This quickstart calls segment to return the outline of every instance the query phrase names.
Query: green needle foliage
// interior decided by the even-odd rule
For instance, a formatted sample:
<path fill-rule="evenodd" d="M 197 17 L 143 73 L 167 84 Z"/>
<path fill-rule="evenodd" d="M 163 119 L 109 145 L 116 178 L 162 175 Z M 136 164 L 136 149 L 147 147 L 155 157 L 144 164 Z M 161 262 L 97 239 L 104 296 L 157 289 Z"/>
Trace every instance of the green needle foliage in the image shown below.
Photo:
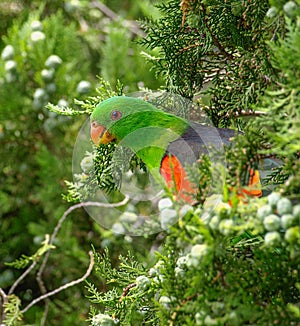
<path fill-rule="evenodd" d="M 154 73 L 144 69 L 138 58 L 139 45 L 132 46 L 130 40 L 138 36 L 140 29 L 136 23 L 129 24 L 130 21 L 151 11 L 151 5 L 148 1 L 144 5 L 132 3 L 132 11 L 125 14 L 124 9 L 128 4 L 120 3 L 117 7 L 123 14 L 107 12 L 97 1 L 4 0 L 0 4 L 0 55 L 0 157 L 0 220 L 0 287 L 5 293 L 23 271 L 16 270 L 17 265 L 5 265 L 5 262 L 12 262 L 21 257 L 20 265 L 28 263 L 45 235 L 50 233 L 68 206 L 67 202 L 61 198 L 61 192 L 67 192 L 64 180 L 72 177 L 72 154 L 75 140 L 84 117 L 82 113 L 90 113 L 85 102 L 88 95 L 90 104 L 103 100 L 94 91 L 98 83 L 96 76 L 105 71 L 109 73 L 109 67 L 117 65 L 127 88 L 132 91 L 138 89 L 138 83 L 156 88 L 159 83 L 153 77 Z M 51 252 L 49 267 L 45 271 L 45 285 L 47 291 L 58 287 L 82 274 L 88 262 L 86 252 L 90 249 L 89 238 L 94 237 L 100 247 L 102 242 L 113 246 L 116 240 L 112 237 L 112 232 L 106 232 L 79 210 L 63 225 L 62 234 L 55 245 L 63 250 Z M 45 301 L 26 312 L 23 320 L 19 323 L 56 325 L 81 324 L 85 320 L 88 309 L 88 302 L 83 300 L 82 289 L 74 287 L 52 299 L 47 320 L 43 320 Z M 13 292 L 20 299 L 22 308 L 40 294 L 40 288 L 35 280 L 34 269 Z M 109 57 L 111 51 L 117 53 L 117 48 L 123 53 L 114 64 Z M 121 48 L 118 43 L 118 31 L 122 31 L 121 35 L 126 35 L 127 40 Z M 4 324 L 3 301 L 1 295 L 0 319 Z M 135 60 L 140 68 L 138 76 L 133 75 Z M 114 85 L 118 88 L 117 76 L 110 75 Z M 52 111 L 45 108 L 48 102 L 52 103 Z M 126 246 L 116 245 L 117 249 Z M 5 316 L 13 316 L 9 312 Z"/>
<path fill-rule="evenodd" d="M 237 134 L 231 146 L 225 151 L 226 166 L 216 167 L 207 156 L 202 156 L 197 165 L 188 168 L 188 177 L 196 183 L 200 179 L 197 205 L 193 206 L 179 202 L 168 191 L 160 201 L 143 205 L 132 200 L 122 207 L 110 230 L 102 231 L 100 225 L 87 225 L 85 216 L 81 227 L 83 248 L 89 238 L 86 231 L 92 228 L 101 237 L 99 245 L 94 236 L 95 273 L 87 283 L 87 300 L 92 304 L 88 321 L 92 326 L 123 325 L 298 325 L 300 317 L 300 158 L 299 109 L 300 33 L 300 1 L 269 0 L 237 1 L 202 0 L 167 1 L 158 3 L 159 14 L 143 22 L 145 37 L 132 47 L 128 30 L 119 33 L 123 25 L 113 18 L 102 35 L 107 39 L 98 57 L 103 59 L 100 71 L 109 82 L 101 80 L 95 96 L 86 93 L 72 105 L 58 105 L 64 85 L 64 77 L 70 67 L 76 72 L 75 64 L 63 65 L 69 60 L 65 54 L 70 49 L 63 44 L 60 56 L 63 62 L 57 70 L 58 93 L 53 94 L 48 112 L 34 102 L 33 89 L 46 87 L 42 72 L 46 50 L 61 49 L 57 42 L 49 42 L 49 49 L 37 44 L 36 50 L 24 62 L 21 49 L 14 59 L 18 65 L 3 63 L 0 69 L 2 86 L 6 89 L 2 97 L 9 107 L 2 109 L 9 121 L 0 127 L 13 138 L 12 145 L 5 145 L 16 157 L 20 150 L 28 150 L 34 161 L 27 170 L 31 178 L 38 176 L 38 195 L 32 196 L 33 204 L 55 193 L 51 187 L 43 187 L 43 181 L 52 178 L 60 168 L 61 154 L 47 136 L 45 144 L 39 140 L 49 132 L 44 129 L 44 120 L 40 119 L 34 139 L 15 131 L 13 108 L 25 105 L 20 119 L 24 124 L 31 121 L 32 107 L 48 119 L 53 114 L 64 116 L 65 128 L 58 128 L 60 135 L 72 129 L 68 119 L 90 114 L 99 102 L 114 95 L 126 94 L 132 90 L 134 62 L 139 76 L 149 76 L 149 71 L 144 73 L 136 52 L 143 48 L 142 56 L 147 59 L 156 75 L 165 80 L 164 89 L 191 99 L 196 104 L 187 110 L 180 99 L 174 101 L 145 92 L 145 98 L 164 109 L 175 109 L 175 113 L 185 117 L 198 117 L 203 122 L 203 109 L 216 126 L 236 128 Z M 98 190 L 105 191 L 113 203 L 120 199 L 119 186 L 127 171 L 132 171 L 141 184 L 145 183 L 145 174 L 136 173 L 144 168 L 143 163 L 126 151 L 111 143 L 82 154 L 80 168 L 74 182 L 67 182 L 68 192 L 64 197 L 68 201 L 86 201 Z M 30 220 L 30 210 L 23 210 L 11 166 L 3 163 L 5 189 L 0 192 L 5 215 L 13 210 L 8 194 L 17 194 L 16 201 L 33 235 L 42 234 L 45 227 Z M 248 184 L 250 171 L 257 169 L 267 176 L 263 181 L 264 198 L 238 198 L 237 191 Z M 24 297 L 11 296 L 5 312 L 8 322 L 18 325 Z M 85 261 L 68 225 L 64 234 L 66 256 L 79 256 L 80 262 Z M 80 304 L 72 299 L 70 312 L 60 299 L 56 304 L 74 325 L 76 318 L 74 312 Z M 60 20 L 55 17 L 44 22 L 45 31 L 55 34 Z M 38 259 L 42 252 L 29 256 L 26 252 L 14 266 L 22 266 Z M 58 205 L 49 200 L 33 212 L 50 212 Z M 31 35 L 31 24 L 21 24 L 19 29 L 24 40 Z M 81 266 L 64 257 L 63 265 L 76 271 Z M 18 29 L 14 26 L 6 44 L 20 41 L 15 35 Z M 139 223 L 144 223 L 140 238 L 131 235 Z M 10 224 L 5 224 L 6 238 L 23 230 L 10 230 Z M 70 85 L 70 98 L 78 98 L 73 86 L 78 84 L 72 81 Z M 87 42 L 91 51 L 95 51 L 97 42 Z M 105 218 L 110 219 L 115 211 L 105 210 Z M 58 155 L 51 160 L 51 170 L 48 163 L 52 154 L 51 149 Z M 16 180 L 22 180 L 24 170 L 20 170 Z M 19 48 L 27 50 L 27 43 L 22 41 Z M 121 65 L 126 59 L 126 52 L 131 56 L 126 65 Z M 110 54 L 117 64 L 110 66 Z M 12 96 L 15 88 L 22 97 Z M 53 269 L 59 270 L 57 262 L 53 261 Z M 119 78 L 125 81 L 123 86 L 116 82 Z M 153 236 L 153 230 L 164 230 Z M 36 165 L 42 172 L 34 173 Z M 12 81 L 17 85 L 11 90 Z"/>
<path fill-rule="evenodd" d="M 299 13 L 295 7 L 294 18 L 287 18 L 286 31 L 286 37 L 275 42 L 269 42 L 271 50 L 274 54 L 272 61 L 274 66 L 280 72 L 278 82 L 275 89 L 268 89 L 257 106 L 266 109 L 268 116 L 267 121 L 263 119 L 259 122 L 264 128 L 267 139 L 270 144 L 271 150 L 265 151 L 265 153 L 272 151 L 279 154 L 284 160 L 284 164 L 277 174 L 273 174 L 273 179 L 280 183 L 286 182 L 284 187 L 284 191 L 291 196 L 299 198 L 300 188 L 299 189 L 300 145 L 300 109 L 299 94 L 300 90 L 299 77 L 300 65 L 299 67 L 300 50 L 298 45 L 300 40 L 300 30 L 297 12 Z"/>
<path fill-rule="evenodd" d="M 244 1 L 182 1 L 180 8 L 177 1 L 169 1 L 158 6 L 161 12 L 161 18 L 155 21 L 149 21 L 144 24 L 147 36 L 140 42 L 149 49 L 159 49 L 159 55 L 155 57 L 148 57 L 157 73 L 164 76 L 167 88 L 176 92 L 188 98 L 192 98 L 199 93 L 203 93 L 203 86 L 209 102 L 207 109 L 209 116 L 215 124 L 224 126 L 237 121 L 236 117 L 249 112 L 251 104 L 256 102 L 258 97 L 264 90 L 270 82 L 270 78 L 274 75 L 274 69 L 270 62 L 270 51 L 265 41 L 275 33 L 280 33 L 282 26 L 282 18 L 277 18 L 269 22 L 264 18 L 269 7 L 268 1 Z"/>
<path fill-rule="evenodd" d="M 296 325 L 299 317 L 300 279 L 298 268 L 299 256 L 298 252 L 300 244 L 298 217 L 294 216 L 293 223 L 281 229 L 270 221 L 268 211 L 278 214 L 287 198 L 279 199 L 275 208 L 272 196 L 266 201 L 257 201 L 248 207 L 240 206 L 237 212 L 225 203 L 213 210 L 205 207 L 201 210 L 192 208 L 180 219 L 180 207 L 175 205 L 171 208 L 178 212 L 179 224 L 170 227 L 164 247 L 157 255 L 156 265 L 149 266 L 147 271 L 122 263 L 123 257 L 118 270 L 112 267 L 106 254 L 103 258 L 98 255 L 98 272 L 102 280 L 106 281 L 110 290 L 104 293 L 99 293 L 94 286 L 90 286 L 91 298 L 92 302 L 104 305 L 106 310 L 102 313 L 92 310 L 91 325 L 103 325 L 98 320 L 103 315 L 116 321 L 121 325 L 141 324 L 148 325 L 220 325 L 271 324 L 280 319 L 283 325 Z M 289 201 L 289 209 L 299 211 L 299 205 L 292 207 Z M 278 219 L 285 220 L 282 214 Z"/>
<path fill-rule="evenodd" d="M 145 22 L 146 35 L 141 44 L 160 54 L 145 56 L 152 62 L 154 70 L 165 77 L 167 90 L 173 90 L 202 104 L 213 121 L 219 126 L 234 126 L 243 131 L 243 135 L 237 135 L 233 144 L 226 152 L 227 168 L 223 170 L 223 191 L 208 187 L 213 174 L 213 166 L 206 157 L 202 157 L 200 169 L 192 167 L 187 172 L 192 181 L 201 175 L 201 190 L 199 194 L 199 207 L 181 206 L 178 202 L 165 204 L 165 197 L 159 205 L 160 221 L 165 230 L 165 241 L 155 254 L 156 261 L 139 272 L 132 274 L 124 285 L 124 268 L 116 269 L 107 263 L 107 255 L 97 262 L 100 280 L 107 282 L 108 292 L 101 293 L 91 286 L 92 302 L 100 306 L 91 310 L 91 325 L 225 325 L 273 325 L 279 323 L 283 325 L 298 325 L 300 316 L 300 276 L 298 267 L 300 262 L 299 149 L 299 35 L 300 3 L 291 1 L 184 1 L 180 2 L 171 0 L 159 5 L 161 18 Z M 242 185 L 247 185 L 250 169 L 260 169 L 263 174 L 272 158 L 278 163 L 277 167 L 270 170 L 266 180 L 274 191 L 262 199 L 247 199 L 247 204 L 241 204 L 234 193 Z"/>

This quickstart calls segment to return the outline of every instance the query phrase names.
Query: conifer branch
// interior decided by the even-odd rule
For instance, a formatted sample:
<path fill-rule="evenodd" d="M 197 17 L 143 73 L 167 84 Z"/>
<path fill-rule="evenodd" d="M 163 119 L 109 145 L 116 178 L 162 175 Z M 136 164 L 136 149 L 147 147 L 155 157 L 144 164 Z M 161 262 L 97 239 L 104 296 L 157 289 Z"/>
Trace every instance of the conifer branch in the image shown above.
<path fill-rule="evenodd" d="M 171 316 L 171 320 L 169 325 L 172 326 L 176 325 L 175 324 L 176 317 L 178 312 L 182 307 L 184 305 L 195 298 L 196 297 L 198 296 L 198 293 L 196 293 L 192 295 L 181 301 L 177 307 L 176 306 L 175 310 Z"/>
<path fill-rule="evenodd" d="M 120 298 L 119 297 L 119 302 L 121 302 L 126 295 L 127 297 L 127 295 L 131 288 L 135 287 L 137 284 L 135 283 L 131 283 L 133 284 L 130 284 L 124 288 L 123 287 L 123 292 Z"/>
<path fill-rule="evenodd" d="M 209 32 L 212 38 L 213 43 L 220 51 L 224 56 L 231 60 L 235 59 L 234 58 L 231 54 L 226 51 L 222 45 L 218 40 L 216 36 L 215 36 L 207 22 L 207 18 L 203 18 L 205 19 L 203 21 L 205 26 Z M 205 17 L 207 15 L 206 10 L 206 8 L 204 4 L 201 4 L 201 6 Z"/>

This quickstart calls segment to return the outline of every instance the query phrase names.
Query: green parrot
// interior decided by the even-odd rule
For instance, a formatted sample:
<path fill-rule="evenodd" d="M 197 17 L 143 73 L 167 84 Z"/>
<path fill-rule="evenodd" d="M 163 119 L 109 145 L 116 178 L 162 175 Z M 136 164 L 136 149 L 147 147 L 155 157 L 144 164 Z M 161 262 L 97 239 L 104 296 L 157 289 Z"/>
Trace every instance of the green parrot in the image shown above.
<path fill-rule="evenodd" d="M 192 164 L 198 160 L 201 154 L 209 154 L 209 148 L 213 147 L 219 150 L 230 143 L 231 138 L 235 135 L 235 131 L 228 129 L 221 129 L 195 123 L 169 113 L 157 108 L 150 103 L 140 99 L 122 96 L 117 96 L 106 100 L 97 105 L 91 115 L 90 128 L 91 138 L 95 145 L 106 144 L 114 141 L 123 146 L 129 147 L 146 165 L 151 173 L 155 176 L 162 176 L 168 188 L 176 190 L 176 196 L 190 203 L 194 202 L 191 195 L 196 193 L 197 186 L 189 182 L 185 168 L 187 164 Z M 252 196 L 261 196 L 260 181 L 258 171 L 254 171 L 250 176 L 249 187 L 242 191 L 246 194 Z"/>

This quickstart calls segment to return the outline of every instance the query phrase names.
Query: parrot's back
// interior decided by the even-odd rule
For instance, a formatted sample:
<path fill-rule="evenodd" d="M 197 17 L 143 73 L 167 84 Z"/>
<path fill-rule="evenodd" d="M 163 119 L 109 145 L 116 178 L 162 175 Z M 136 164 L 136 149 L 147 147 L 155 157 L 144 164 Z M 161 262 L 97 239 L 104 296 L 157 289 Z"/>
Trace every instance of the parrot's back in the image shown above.
<path fill-rule="evenodd" d="M 229 145 L 231 138 L 235 136 L 236 131 L 229 129 L 222 129 L 191 122 L 190 125 L 184 133 L 174 141 L 170 143 L 167 149 L 167 154 L 176 156 L 182 165 L 188 164 L 192 164 L 197 161 L 202 154 L 209 154 L 211 149 L 213 148 L 218 151 L 223 151 L 223 147 Z"/>

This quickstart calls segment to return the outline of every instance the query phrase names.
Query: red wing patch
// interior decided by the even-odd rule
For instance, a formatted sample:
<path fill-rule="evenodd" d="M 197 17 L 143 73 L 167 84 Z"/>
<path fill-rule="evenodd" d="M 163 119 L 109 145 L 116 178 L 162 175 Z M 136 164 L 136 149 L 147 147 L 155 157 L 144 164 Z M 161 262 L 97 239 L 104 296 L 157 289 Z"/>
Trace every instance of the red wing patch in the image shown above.
<path fill-rule="evenodd" d="M 166 155 L 162 160 L 160 169 L 160 173 L 166 181 L 168 189 L 174 189 L 176 196 L 182 199 L 188 203 L 191 204 L 195 203 L 195 195 L 197 191 L 197 187 L 192 183 L 188 180 L 187 175 L 185 170 L 178 159 L 173 155 Z"/>
<path fill-rule="evenodd" d="M 163 177 L 167 183 L 167 187 L 171 190 L 173 189 L 177 198 L 179 198 L 190 204 L 196 204 L 195 196 L 197 192 L 197 186 L 188 180 L 186 172 L 184 168 L 178 159 L 173 155 L 166 155 L 162 160 L 160 169 L 160 173 Z M 259 171 L 250 169 L 250 179 L 247 188 L 243 188 L 238 191 L 238 196 L 241 201 L 245 201 L 245 196 L 258 197 L 262 197 L 262 192 L 261 188 Z"/>
<path fill-rule="evenodd" d="M 250 169 L 249 174 L 250 172 L 250 177 L 247 189 L 243 188 L 241 191 L 242 193 L 252 197 L 261 197 L 262 195 L 261 185 L 260 180 L 260 175 L 258 170 L 253 171 L 255 170 Z"/>

